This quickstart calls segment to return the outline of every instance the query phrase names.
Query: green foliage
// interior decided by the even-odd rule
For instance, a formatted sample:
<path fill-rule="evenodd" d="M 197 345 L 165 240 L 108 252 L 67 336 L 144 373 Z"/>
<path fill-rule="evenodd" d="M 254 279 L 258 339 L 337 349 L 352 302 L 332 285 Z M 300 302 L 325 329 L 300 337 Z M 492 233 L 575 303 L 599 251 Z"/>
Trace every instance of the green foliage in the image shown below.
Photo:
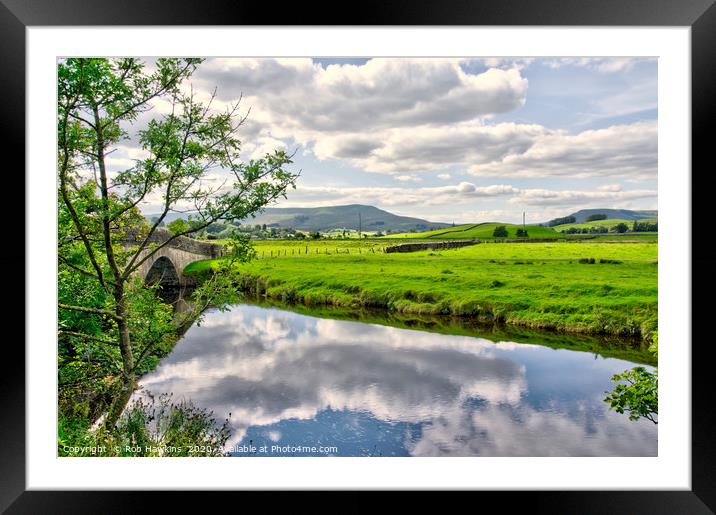
<path fill-rule="evenodd" d="M 92 430 L 85 419 L 60 414 L 58 430 L 58 455 L 74 457 L 100 456 L 105 457 L 134 457 L 225 456 L 225 444 L 230 436 L 228 419 L 219 425 L 210 411 L 195 407 L 191 402 L 183 401 L 172 403 L 170 395 L 162 394 L 157 401 L 152 395 L 146 400 L 140 399 L 130 405 L 120 419 L 115 428 L 109 429 L 101 426 Z"/>
<path fill-rule="evenodd" d="M 632 228 L 632 231 L 641 232 L 657 232 L 657 224 L 656 219 L 646 219 L 635 221 L 620 219 L 606 219 L 582 223 L 576 223 L 562 224 L 554 227 L 555 230 L 566 234 L 582 233 L 585 234 L 605 233 L 622 223 Z"/>
<path fill-rule="evenodd" d="M 494 230 L 492 235 L 496 238 L 504 238 L 508 236 L 508 232 L 505 226 L 503 225 L 501 226 L 496 226 Z"/>
<path fill-rule="evenodd" d="M 658 223 L 655 221 L 652 222 L 648 220 L 644 220 L 640 221 L 635 220 L 632 225 L 632 232 L 658 232 Z"/>
<path fill-rule="evenodd" d="M 656 372 L 652 373 L 648 371 L 643 367 L 636 367 L 613 376 L 612 381 L 619 382 L 612 392 L 608 392 L 607 396 L 604 400 L 609 403 L 609 407 L 620 413 L 628 413 L 629 419 L 634 421 L 643 417 L 656 424 L 658 412 L 658 376 Z"/>
<path fill-rule="evenodd" d="M 522 229 L 522 225 L 486 222 L 486 223 L 470 224 L 466 224 L 444 229 L 435 230 L 424 232 L 401 233 L 391 235 L 392 238 L 427 239 L 434 240 L 475 239 L 490 239 L 495 238 L 493 233 L 496 228 L 503 226 L 507 231 L 506 235 L 499 238 L 517 237 L 517 233 L 518 229 Z M 561 238 L 563 236 L 551 228 L 537 225 L 528 225 L 526 229 L 530 238 Z"/>
<path fill-rule="evenodd" d="M 657 424 L 658 410 L 658 370 L 655 369 L 653 373 L 648 371 L 643 367 L 635 367 L 612 377 L 612 381 L 619 382 L 611 392 L 606 392 L 605 402 L 609 403 L 610 408 L 622 414 L 628 413 L 630 420 L 635 421 L 643 417 Z M 658 359 L 658 332 L 654 331 L 651 337 L 652 341 L 648 350 Z"/>
<path fill-rule="evenodd" d="M 527 230 L 522 228 L 518 228 L 516 231 L 516 236 L 519 238 L 526 238 L 529 236 Z"/>
<path fill-rule="evenodd" d="M 648 349 L 651 353 L 658 357 L 658 332 L 654 331 L 652 335 L 652 341 Z"/>
<path fill-rule="evenodd" d="M 576 223 L 576 218 L 573 216 L 566 216 L 568 217 L 557 218 L 550 220 L 547 224 L 548 227 L 554 227 L 560 225 Z"/>
<path fill-rule="evenodd" d="M 586 222 L 589 222 L 601 220 L 606 220 L 608 215 L 604 214 L 592 214 L 588 216 L 587 215 Z"/>
<path fill-rule="evenodd" d="M 613 231 L 619 233 L 624 233 L 628 231 L 628 227 L 626 223 L 620 222 L 612 228 Z"/>
<path fill-rule="evenodd" d="M 179 234 L 184 234 L 190 231 L 190 227 L 189 223 L 185 220 L 181 218 L 178 218 L 173 221 L 167 224 L 167 227 L 174 235 Z"/>
<path fill-rule="evenodd" d="M 241 143 L 236 134 L 245 119 L 236 103 L 221 109 L 197 101 L 191 89 L 180 87 L 202 60 L 158 58 L 149 70 L 140 60 L 131 58 L 102 59 L 68 58 L 58 62 L 58 188 L 59 384 L 60 410 L 63 415 L 93 420 L 110 406 L 108 419 L 113 426 L 136 382 L 136 377 L 150 369 L 169 351 L 180 330 L 209 304 L 220 306 L 228 298 L 233 265 L 246 262 L 253 256 L 246 240 L 239 237 L 228 242 L 226 277 L 216 274 L 199 289 L 186 312 L 176 313 L 155 294 L 157 286 L 147 287 L 137 275 L 143 263 L 178 236 L 204 235 L 211 225 L 250 218 L 294 186 L 297 175 L 286 170 L 292 159 L 282 150 L 246 162 L 240 158 Z M 114 174 L 108 174 L 106 157 L 126 140 L 136 145 L 144 157 Z M 195 215 L 169 223 L 170 241 L 156 242 L 156 229 L 186 201 L 197 207 Z M 171 106 L 169 113 L 152 118 L 135 135 L 129 132 L 138 116 L 150 110 L 157 98 Z M 148 224 L 137 208 L 150 197 L 156 198 L 163 211 Z M 226 179 L 220 189 L 205 185 L 208 173 L 223 173 Z"/>

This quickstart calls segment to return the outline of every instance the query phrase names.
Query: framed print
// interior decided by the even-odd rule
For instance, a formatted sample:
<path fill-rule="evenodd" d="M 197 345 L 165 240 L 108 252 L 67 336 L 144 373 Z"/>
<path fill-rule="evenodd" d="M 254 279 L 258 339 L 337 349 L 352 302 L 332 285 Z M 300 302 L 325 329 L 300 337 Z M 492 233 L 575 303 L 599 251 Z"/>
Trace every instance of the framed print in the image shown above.
<path fill-rule="evenodd" d="M 3 84 L 7 149 L 25 148 L 26 234 L 26 348 L 3 377 L 7 399 L 3 436 L 3 507 L 10 513 L 40 513 L 71 505 L 74 512 L 141 510 L 137 490 L 170 491 L 180 501 L 185 490 L 513 490 L 545 512 L 712 513 L 716 504 L 707 347 L 693 330 L 706 315 L 713 260 L 705 237 L 709 188 L 702 186 L 713 108 L 716 9 L 711 2 L 570 2 L 382 5 L 347 19 L 313 18 L 314 9 L 274 16 L 221 3 L 167 12 L 159 6 L 5 1 L 0 10 L 7 77 Z"/>

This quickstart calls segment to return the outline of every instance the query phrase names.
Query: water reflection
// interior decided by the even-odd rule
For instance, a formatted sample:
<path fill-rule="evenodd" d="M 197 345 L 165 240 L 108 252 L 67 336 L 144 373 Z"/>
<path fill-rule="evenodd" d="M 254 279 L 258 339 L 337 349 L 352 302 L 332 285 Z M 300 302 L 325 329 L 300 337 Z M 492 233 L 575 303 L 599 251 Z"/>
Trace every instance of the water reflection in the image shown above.
<path fill-rule="evenodd" d="M 272 308 L 238 305 L 228 312 L 209 311 L 200 327 L 191 327 L 169 356 L 140 383 L 154 393 L 171 392 L 212 410 L 220 420 L 231 414 L 232 446 L 268 446 L 269 452 L 256 455 L 298 455 L 543 456 L 610 456 L 657 455 L 656 427 L 649 421 L 630 422 L 626 416 L 607 411 L 603 392 L 612 388 L 611 375 L 634 365 L 624 360 L 595 358 L 593 354 L 510 342 L 494 343 L 480 338 L 444 335 L 357 322 L 316 318 Z M 286 446 L 327 446 L 321 451 L 289 450 Z M 247 449 L 236 447 L 238 455 L 246 455 Z"/>

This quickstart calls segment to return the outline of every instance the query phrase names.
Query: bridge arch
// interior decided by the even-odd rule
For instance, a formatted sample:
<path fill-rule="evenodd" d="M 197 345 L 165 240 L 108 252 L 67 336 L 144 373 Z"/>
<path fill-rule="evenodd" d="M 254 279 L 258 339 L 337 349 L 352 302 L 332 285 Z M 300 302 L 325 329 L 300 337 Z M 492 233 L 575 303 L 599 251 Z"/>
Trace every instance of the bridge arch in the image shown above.
<path fill-rule="evenodd" d="M 220 257 L 223 253 L 223 246 L 214 243 L 196 240 L 181 236 L 170 241 L 171 232 L 162 228 L 157 228 L 148 243 L 163 245 L 157 250 L 150 248 L 143 250 L 140 254 L 140 258 L 154 252 L 149 258 L 144 261 L 134 273 L 149 283 L 159 282 L 163 288 L 195 286 L 195 279 L 190 276 L 185 276 L 183 271 L 186 266 L 194 261 Z M 137 243 L 136 239 L 127 241 L 128 248 Z"/>
<path fill-rule="evenodd" d="M 161 256 L 153 262 L 144 279 L 147 284 L 152 285 L 158 284 L 162 287 L 170 287 L 175 288 L 181 286 L 179 275 L 175 266 L 169 257 L 165 256 Z"/>

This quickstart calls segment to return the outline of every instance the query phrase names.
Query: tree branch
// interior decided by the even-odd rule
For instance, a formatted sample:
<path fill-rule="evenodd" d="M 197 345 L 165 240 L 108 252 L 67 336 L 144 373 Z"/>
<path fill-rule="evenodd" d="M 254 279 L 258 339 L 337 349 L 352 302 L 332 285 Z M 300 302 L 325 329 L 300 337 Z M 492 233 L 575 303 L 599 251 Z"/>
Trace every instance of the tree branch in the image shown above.
<path fill-rule="evenodd" d="M 121 320 L 123 319 L 111 311 L 95 308 L 69 305 L 61 303 L 57 303 L 59 308 L 68 310 L 88 313 L 102 315 L 110 317 L 116 320 Z"/>
<path fill-rule="evenodd" d="M 115 346 L 119 346 L 117 342 L 100 338 L 84 333 L 72 331 L 64 330 L 58 330 L 59 334 L 63 334 L 71 336 L 76 336 L 106 344 Z"/>

